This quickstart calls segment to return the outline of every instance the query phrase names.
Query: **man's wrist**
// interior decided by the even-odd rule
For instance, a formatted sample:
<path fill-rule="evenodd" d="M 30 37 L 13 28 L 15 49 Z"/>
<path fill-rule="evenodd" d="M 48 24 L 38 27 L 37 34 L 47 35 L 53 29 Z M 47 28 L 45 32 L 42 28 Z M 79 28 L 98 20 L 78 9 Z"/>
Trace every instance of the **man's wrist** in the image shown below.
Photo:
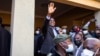
<path fill-rule="evenodd" d="M 51 17 L 51 13 L 48 13 L 47 16 Z"/>

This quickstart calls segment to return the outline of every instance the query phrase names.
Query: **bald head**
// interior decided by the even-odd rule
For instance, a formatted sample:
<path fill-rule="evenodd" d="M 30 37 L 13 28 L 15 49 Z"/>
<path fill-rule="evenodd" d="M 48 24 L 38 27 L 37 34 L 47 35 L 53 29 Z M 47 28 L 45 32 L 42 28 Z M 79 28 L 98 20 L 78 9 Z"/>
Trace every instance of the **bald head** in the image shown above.
<path fill-rule="evenodd" d="M 85 49 L 86 48 L 91 49 L 95 51 L 99 48 L 100 48 L 100 40 L 95 38 L 87 38 L 84 43 L 83 45 Z"/>

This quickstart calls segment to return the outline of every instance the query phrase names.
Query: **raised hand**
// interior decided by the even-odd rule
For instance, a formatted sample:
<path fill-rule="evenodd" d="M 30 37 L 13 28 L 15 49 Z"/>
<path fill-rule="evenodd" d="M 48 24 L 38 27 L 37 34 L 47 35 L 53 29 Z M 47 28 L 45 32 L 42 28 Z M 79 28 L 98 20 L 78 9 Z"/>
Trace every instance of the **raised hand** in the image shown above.
<path fill-rule="evenodd" d="M 91 19 L 90 22 L 95 22 L 97 20 L 95 19 Z"/>
<path fill-rule="evenodd" d="M 56 8 L 55 6 L 54 8 L 54 3 L 52 1 L 48 6 L 48 15 L 51 16 L 51 14 L 55 12 Z"/>

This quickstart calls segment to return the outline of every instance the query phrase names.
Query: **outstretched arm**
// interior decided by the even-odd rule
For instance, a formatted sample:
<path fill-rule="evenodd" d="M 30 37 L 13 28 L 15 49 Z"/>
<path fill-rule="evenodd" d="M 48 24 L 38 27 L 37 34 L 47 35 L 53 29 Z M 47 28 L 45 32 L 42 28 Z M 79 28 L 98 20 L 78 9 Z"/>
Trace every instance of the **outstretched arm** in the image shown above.
<path fill-rule="evenodd" d="M 43 25 L 42 30 L 43 34 L 46 35 L 49 24 L 50 18 L 51 20 L 51 15 L 55 12 L 56 8 L 55 6 L 54 8 L 54 3 L 52 1 L 48 6 L 48 12 Z"/>
<path fill-rule="evenodd" d="M 89 26 L 91 22 L 95 22 L 97 20 L 94 19 L 92 19 L 88 21 L 83 27 L 84 28 L 88 28 L 88 26 Z"/>

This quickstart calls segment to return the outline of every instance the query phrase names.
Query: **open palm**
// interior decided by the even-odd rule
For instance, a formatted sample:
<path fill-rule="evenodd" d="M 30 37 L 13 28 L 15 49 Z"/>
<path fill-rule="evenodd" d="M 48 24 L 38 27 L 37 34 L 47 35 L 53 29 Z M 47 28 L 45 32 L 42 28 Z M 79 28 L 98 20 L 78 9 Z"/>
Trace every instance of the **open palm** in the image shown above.
<path fill-rule="evenodd" d="M 54 12 L 56 9 L 56 7 L 54 7 L 54 3 L 50 3 L 48 6 L 48 13 L 50 14 L 54 13 Z"/>

